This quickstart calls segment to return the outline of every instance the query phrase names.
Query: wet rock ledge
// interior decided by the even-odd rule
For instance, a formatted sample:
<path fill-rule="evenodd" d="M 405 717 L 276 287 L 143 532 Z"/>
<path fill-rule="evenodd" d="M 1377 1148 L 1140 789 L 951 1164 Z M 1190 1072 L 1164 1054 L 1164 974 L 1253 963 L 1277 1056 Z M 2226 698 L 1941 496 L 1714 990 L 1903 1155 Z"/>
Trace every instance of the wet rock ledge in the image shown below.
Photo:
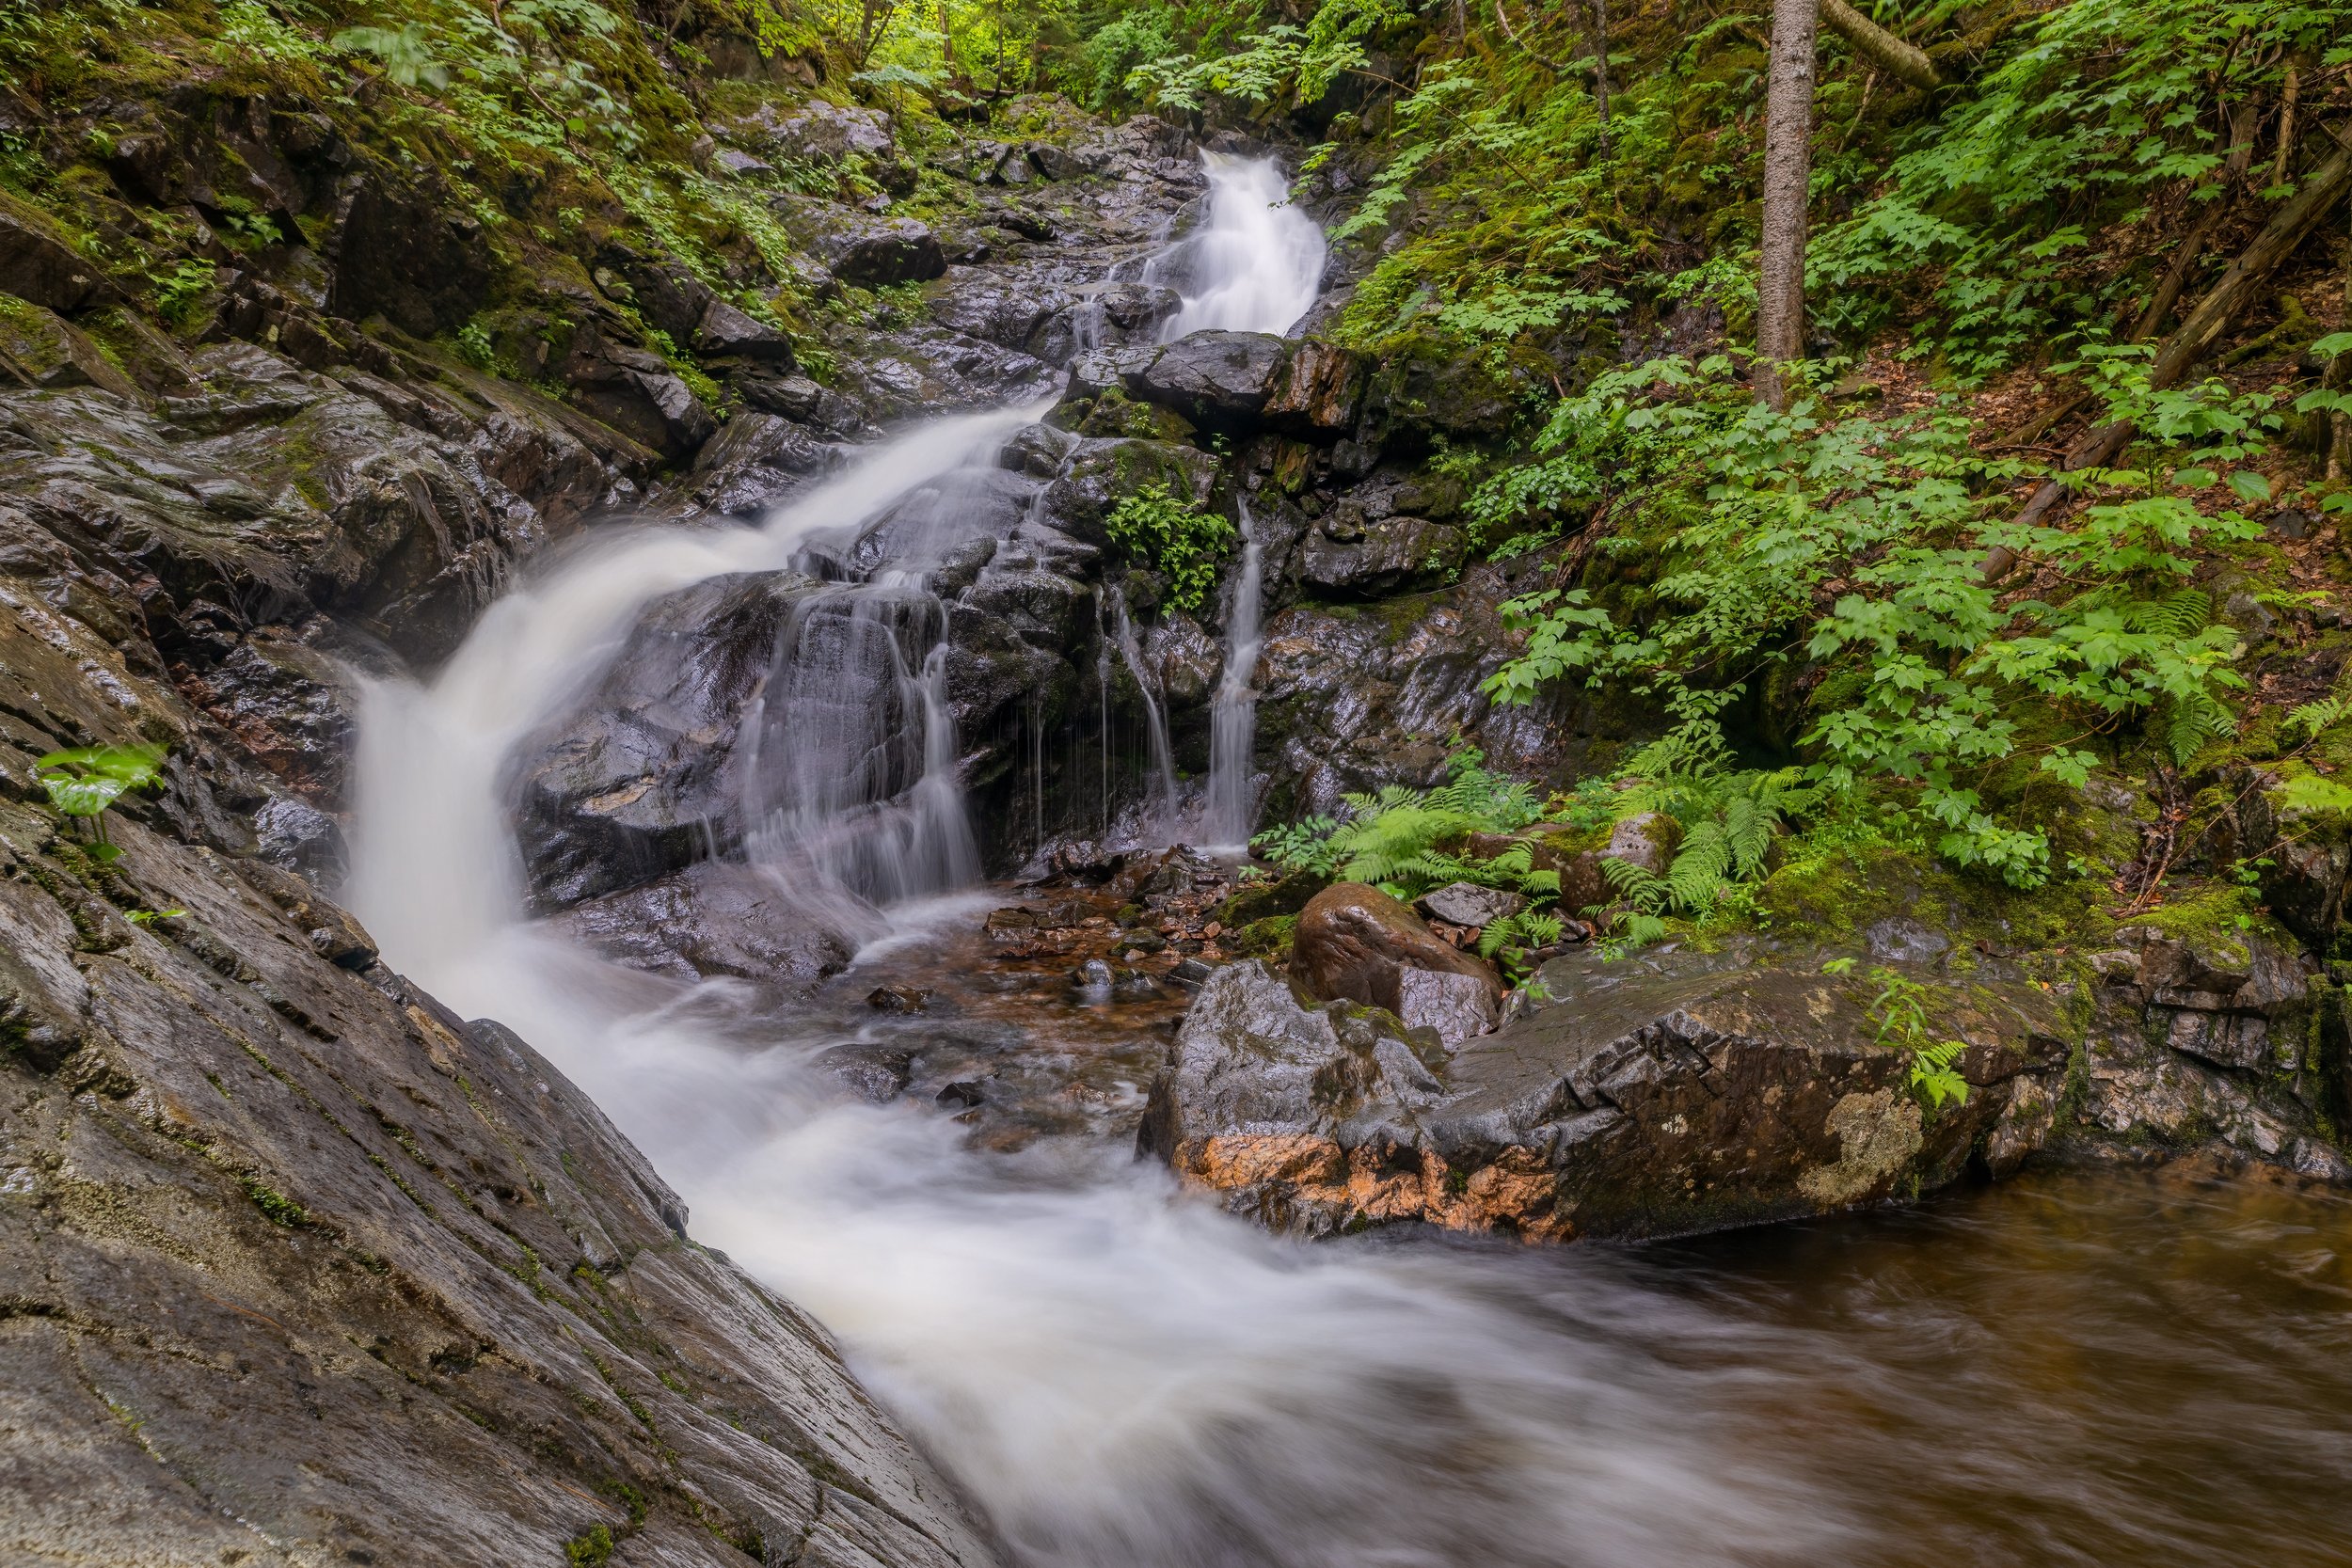
<path fill-rule="evenodd" d="M 1282 1229 L 1316 1234 L 1406 1220 L 1546 1241 L 1660 1236 L 1791 1218 L 1933 1189 L 1956 1179 L 1978 1153 L 2011 1167 L 2048 1132 L 2049 1080 L 2068 1059 L 2060 1008 L 2032 986 L 1966 984 L 1922 973 L 1946 1028 L 1970 1045 L 1960 1068 L 1972 1088 L 1965 1103 L 1928 1112 L 1910 1094 L 1903 1053 L 1878 1043 L 1865 979 L 1726 956 L 1633 959 L 1611 965 L 1581 953 L 1545 966 L 1549 999 L 1450 1053 L 1433 1028 L 1407 1029 L 1391 1013 L 1343 1000 L 1324 1004 L 1259 961 L 1228 966 L 1205 985 L 1153 1089 L 1139 1145 L 1190 1180 L 1224 1194 L 1228 1207 Z"/>
<path fill-rule="evenodd" d="M 858 1388 L 820 1328 L 686 1236 L 685 1208 L 594 1104 L 532 1049 L 493 1022 L 465 1022 L 381 965 L 364 931 L 293 876 L 119 822 L 119 862 L 102 868 L 31 807 L 0 801 L 0 1561 L 468 1566 L 563 1563 L 569 1544 L 619 1543 L 613 1561 L 739 1565 L 750 1561 L 977 1568 L 995 1561 L 942 1481 Z"/>

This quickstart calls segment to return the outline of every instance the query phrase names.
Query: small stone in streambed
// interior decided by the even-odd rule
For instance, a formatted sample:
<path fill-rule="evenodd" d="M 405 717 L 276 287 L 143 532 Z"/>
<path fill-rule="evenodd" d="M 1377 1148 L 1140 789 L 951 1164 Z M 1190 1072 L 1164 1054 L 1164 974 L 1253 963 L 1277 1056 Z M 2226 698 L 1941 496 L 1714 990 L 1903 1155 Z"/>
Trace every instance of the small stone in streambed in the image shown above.
<path fill-rule="evenodd" d="M 941 1089 L 934 1098 L 936 1103 L 943 1107 L 966 1110 L 978 1107 L 985 1102 L 985 1097 L 979 1084 L 968 1081 L 958 1081 L 949 1084 Z"/>
<path fill-rule="evenodd" d="M 1155 930 L 1145 927 L 1138 927 L 1123 932 L 1122 939 L 1128 946 L 1147 954 L 1161 951 L 1168 945 L 1167 939 Z"/>
<path fill-rule="evenodd" d="M 1112 987 L 1111 993 L 1113 1001 L 1127 1002 L 1153 1000 L 1165 993 L 1155 978 L 1148 974 L 1133 970 L 1125 970 L 1120 972 Z"/>
<path fill-rule="evenodd" d="M 1089 1001 L 1107 1000 L 1112 993 L 1116 978 L 1109 965 L 1100 958 L 1088 960 L 1072 974 L 1073 987 L 1081 999 Z"/>
<path fill-rule="evenodd" d="M 911 987 L 898 986 L 877 987 L 866 999 L 868 1006 L 880 1011 L 898 1013 L 917 1013 L 927 1011 L 932 999 L 931 992 Z"/>
<path fill-rule="evenodd" d="M 1195 958 L 1187 958 L 1179 961 L 1165 977 L 1169 981 L 1187 988 L 1196 988 L 1204 983 L 1215 973 L 1216 967 Z"/>
<path fill-rule="evenodd" d="M 833 1048 L 817 1055 L 816 1065 L 832 1075 L 860 1098 L 880 1105 L 897 1098 L 911 1083 L 914 1053 L 909 1050 L 880 1045 L 860 1043 Z"/>

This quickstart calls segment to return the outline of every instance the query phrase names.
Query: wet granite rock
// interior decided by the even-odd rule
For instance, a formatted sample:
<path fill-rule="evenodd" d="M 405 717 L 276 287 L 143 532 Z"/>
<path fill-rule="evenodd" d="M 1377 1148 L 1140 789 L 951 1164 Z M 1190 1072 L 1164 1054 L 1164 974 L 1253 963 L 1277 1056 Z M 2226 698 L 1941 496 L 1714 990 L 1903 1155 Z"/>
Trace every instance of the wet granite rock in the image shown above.
<path fill-rule="evenodd" d="M 674 461 L 692 451 L 717 432 L 717 421 L 677 374 L 658 356 L 616 338 L 606 328 L 592 321 L 578 330 L 558 373 L 581 409 L 632 439 Z"/>
<path fill-rule="evenodd" d="M 1458 528 L 1398 515 L 1368 520 L 1343 508 L 1335 508 L 1307 537 L 1299 569 L 1302 579 L 1317 588 L 1349 595 L 1379 596 L 1443 581 L 1459 568 L 1467 552 L 1467 537 Z"/>
<path fill-rule="evenodd" d="M 48 388 L 95 387 L 124 399 L 136 399 L 138 389 L 87 334 L 40 307 L 0 296 L 0 375 L 24 386 Z"/>
<path fill-rule="evenodd" d="M 1645 955 L 1611 965 L 1581 953 L 1543 966 L 1549 997 L 1443 1059 L 1409 1056 L 1410 1039 L 1367 1009 L 1361 1045 L 1257 962 L 1230 965 L 1208 980 L 1152 1092 L 1140 1147 L 1245 1213 L 1311 1235 L 1401 1220 L 1541 1240 L 1658 1236 L 1782 1219 L 1928 1192 L 1957 1178 L 1997 1125 L 2011 1141 L 2036 1136 L 2029 1117 L 2001 1121 L 2022 1079 L 2042 1093 L 2065 1058 L 2060 1012 L 2048 995 L 2021 982 L 1920 975 L 1943 1027 L 1970 1044 L 1959 1066 L 1973 1088 L 1966 1102 L 1930 1113 L 1910 1096 L 1904 1053 L 1879 1044 L 1866 983 L 1753 955 Z"/>
<path fill-rule="evenodd" d="M 377 178 L 357 180 L 338 206 L 332 247 L 335 264 L 327 309 L 334 314 L 356 322 L 379 313 L 411 335 L 421 338 L 459 326 L 480 310 L 489 290 L 488 246 L 480 223 L 458 201 L 438 199 L 432 193 L 404 190 Z"/>
<path fill-rule="evenodd" d="M 1422 916 L 1462 927 L 1478 928 L 1516 914 L 1527 906 L 1527 898 L 1508 891 L 1458 881 L 1435 889 L 1418 898 L 1412 908 Z"/>
<path fill-rule="evenodd" d="M 799 993 L 847 964 L 853 950 L 830 922 L 794 905 L 785 878 L 758 867 L 704 859 L 674 874 L 569 906 L 552 920 L 555 929 L 618 962 L 677 980 L 735 979 L 754 982 L 782 993 Z"/>
<path fill-rule="evenodd" d="M 1289 353 L 1285 341 L 1274 334 L 1204 330 L 1191 334 L 1163 347 L 1143 370 L 1123 378 L 1128 391 L 1138 400 L 1168 407 L 1202 428 L 1238 429 L 1252 426 L 1265 406 Z"/>
<path fill-rule="evenodd" d="M 1492 1025 L 1502 1000 L 1502 987 L 1489 965 L 1437 937 L 1406 905 L 1367 884 L 1341 881 L 1315 895 L 1301 910 L 1293 940 L 1292 974 L 1310 993 L 1325 1000 L 1346 999 L 1398 1014 L 1409 1023 L 1423 1022 L 1417 1014 L 1428 1008 L 1432 1024 L 1444 1018 L 1450 1044 Z M 1406 979 L 1414 971 L 1454 977 L 1464 984 L 1439 987 Z M 1479 1020 L 1480 1028 L 1464 1029 L 1469 1019 Z"/>
<path fill-rule="evenodd" d="M 508 774 L 517 840 L 533 909 L 547 913 L 662 878 L 740 843 L 738 737 L 746 708 L 770 676 L 780 634 L 795 606 L 816 584 L 791 573 L 741 573 L 714 577 L 648 605 L 604 673 L 567 710 L 517 748 Z"/>
<path fill-rule="evenodd" d="M 713 357 L 752 360 L 787 373 L 797 362 L 790 337 L 722 299 L 712 298 L 703 309 L 690 341 L 697 352 Z"/>
<path fill-rule="evenodd" d="M 619 1557 L 712 1567 L 789 1550 L 808 1560 L 983 1568 L 996 1558 L 950 1500 L 954 1494 L 857 1387 L 820 1328 L 686 1236 L 686 1208 L 584 1093 L 506 1028 L 460 1019 L 361 952 L 314 936 L 348 922 L 305 889 L 262 892 L 252 863 L 203 852 L 124 819 L 113 831 L 123 859 L 100 876 L 40 847 L 51 835 L 37 811 L 0 804 L 0 1283 L 9 1313 L 0 1462 L 8 1481 L 0 1552 L 13 1560 L 231 1561 L 270 1568 L 332 1560 L 490 1568 L 565 1560 L 566 1545 L 600 1527 L 621 1538 Z M 185 911 L 137 927 L 125 907 Z"/>
<path fill-rule="evenodd" d="M 1198 504 L 1206 502 L 1219 473 L 1215 456 L 1190 447 L 1131 438 L 1082 439 L 1067 457 L 1060 471 L 1043 496 L 1041 506 L 1043 521 L 1088 545 L 1100 546 L 1109 543 L 1104 523 L 1119 500 L 1155 485 Z"/>
<path fill-rule="evenodd" d="M 82 256 L 41 213 L 11 197 L 0 197 L 0 293 L 50 311 L 77 311 L 107 292 L 101 267 Z"/>

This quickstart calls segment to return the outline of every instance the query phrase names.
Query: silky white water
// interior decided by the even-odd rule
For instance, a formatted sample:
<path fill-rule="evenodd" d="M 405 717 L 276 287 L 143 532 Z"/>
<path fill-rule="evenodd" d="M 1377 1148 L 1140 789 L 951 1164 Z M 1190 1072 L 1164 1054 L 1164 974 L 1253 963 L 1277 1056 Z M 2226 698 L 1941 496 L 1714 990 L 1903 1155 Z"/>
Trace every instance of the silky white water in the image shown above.
<path fill-rule="evenodd" d="M 1166 341 L 1206 329 L 1288 333 L 1316 300 L 1327 255 L 1327 242 L 1319 225 L 1291 203 L 1283 171 L 1277 160 L 1203 152 L 1210 185 L 1208 219 L 1198 230 L 1146 266 L 1145 280 L 1176 287 L 1184 302 L 1161 330 Z"/>
<path fill-rule="evenodd" d="M 1244 545 L 1241 567 L 1234 580 L 1227 615 L 1224 668 L 1211 703 L 1211 762 L 1204 814 L 1204 835 L 1211 852 L 1240 855 L 1248 851 L 1254 826 L 1253 770 L 1256 701 L 1255 673 L 1263 644 L 1263 549 L 1247 502 L 1241 505 L 1240 530 Z"/>

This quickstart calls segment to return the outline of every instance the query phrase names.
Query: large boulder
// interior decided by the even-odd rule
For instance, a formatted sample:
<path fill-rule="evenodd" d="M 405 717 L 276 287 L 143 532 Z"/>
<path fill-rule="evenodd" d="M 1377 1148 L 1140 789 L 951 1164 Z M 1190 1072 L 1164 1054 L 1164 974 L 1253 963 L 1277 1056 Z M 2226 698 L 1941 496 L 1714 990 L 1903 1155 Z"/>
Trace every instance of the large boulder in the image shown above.
<path fill-rule="evenodd" d="M 592 321 L 580 326 L 558 372 L 581 408 L 616 431 L 672 460 L 691 453 L 716 432 L 717 420 L 680 377 L 658 355 L 622 341 Z"/>
<path fill-rule="evenodd" d="M 943 250 L 931 229 L 912 218 L 871 218 L 852 214 L 850 219 L 834 226 L 817 242 L 834 277 L 843 282 L 870 287 L 933 279 L 943 275 L 948 266 Z"/>
<path fill-rule="evenodd" d="M 1332 509 L 1307 535 L 1300 558 L 1300 578 L 1307 583 L 1338 596 L 1381 596 L 1446 580 L 1461 566 L 1469 543 L 1461 529 L 1402 515 L 1367 518 L 1344 503 Z"/>
<path fill-rule="evenodd" d="M 1326 1001 L 1344 999 L 1393 1012 L 1408 1024 L 1429 1024 L 1453 1045 L 1493 1025 L 1503 993 L 1491 967 L 1438 938 L 1408 907 L 1368 884 L 1343 881 L 1317 893 L 1300 912 L 1294 938 L 1291 974 L 1311 994 Z"/>
<path fill-rule="evenodd" d="M 1196 448 L 1138 438 L 1118 437 L 1084 440 L 1073 449 L 1041 501 L 1042 519 L 1063 532 L 1092 546 L 1107 544 L 1104 521 L 1120 500 L 1154 486 L 1194 505 L 1207 502 L 1219 472 L 1216 458 Z"/>
<path fill-rule="evenodd" d="M 1444 1091 L 1425 1049 L 1383 1014 L 1343 1002 L 1319 1006 L 1293 982 L 1255 959 L 1220 967 L 1204 984 L 1184 1022 L 1167 1066 L 1154 1081 L 1138 1135 L 1138 1152 L 1164 1160 L 1184 1176 L 1227 1195 L 1229 1205 L 1278 1227 L 1328 1231 L 1358 1212 L 1342 1197 L 1351 1180 L 1349 1148 L 1372 1148 L 1367 1164 L 1414 1142 L 1411 1114 L 1441 1101 Z"/>
<path fill-rule="evenodd" d="M 480 310 L 489 291 L 491 248 L 477 219 L 453 203 L 446 206 L 428 193 L 402 190 L 373 177 L 356 180 L 340 206 L 333 243 L 335 263 L 328 309 L 354 322 L 380 313 L 405 331 L 421 338 L 461 326 Z"/>
<path fill-rule="evenodd" d="M 1 1538 L 17 1562 L 413 1563 L 478 1568 L 614 1558 L 714 1568 L 798 1552 L 803 1561 L 987 1568 L 995 1552 L 809 1319 L 687 1235 L 687 1207 L 583 1090 L 509 1029 L 459 1017 L 372 958 L 364 931 L 295 880 L 119 820 L 107 886 L 122 906 L 171 913 L 136 925 L 84 881 L 90 872 L 38 808 L 0 798 L 0 1298 L 8 1301 Z M 0 769 L 13 779 L 30 757 L 14 718 L 0 722 Z"/>
<path fill-rule="evenodd" d="M 1335 440 L 1352 431 L 1363 395 L 1365 373 L 1362 360 L 1343 349 L 1311 340 L 1295 345 L 1270 389 L 1261 414 L 1268 426 L 1311 439 Z"/>
<path fill-rule="evenodd" d="M 1659 1236 L 1794 1217 L 1930 1191 L 1955 1179 L 1996 1133 L 2026 1145 L 2039 1141 L 2065 1056 L 2063 1018 L 2055 999 L 2022 980 L 1918 974 L 1940 1034 L 1968 1043 L 1958 1067 L 1972 1087 L 1966 1101 L 1931 1110 L 1912 1096 L 1907 1053 L 1883 1043 L 1869 1007 L 1875 982 L 1759 955 L 1659 955 L 1609 963 L 1583 953 L 1544 966 L 1548 997 L 1446 1059 L 1408 1053 L 1411 1038 L 1369 1011 L 1318 1010 L 1254 964 L 1231 966 L 1210 980 L 1152 1092 L 1142 1146 L 1244 1212 L 1312 1234 L 1401 1220 L 1538 1239 Z"/>
<path fill-rule="evenodd" d="M 1205 330 L 1184 337 L 1163 348 L 1138 374 L 1127 378 L 1127 390 L 1136 399 L 1172 409 L 1202 428 L 1238 429 L 1252 426 L 1264 408 L 1285 364 L 1289 345 L 1276 334 Z"/>
<path fill-rule="evenodd" d="M 789 572 L 719 576 L 660 599 L 646 610 L 602 677 L 566 712 L 519 749 L 510 775 L 518 841 L 534 908 L 552 911 L 655 879 L 737 845 L 742 832 L 737 738 L 745 709 L 769 678 L 780 634 L 795 603 L 816 585 Z"/>

